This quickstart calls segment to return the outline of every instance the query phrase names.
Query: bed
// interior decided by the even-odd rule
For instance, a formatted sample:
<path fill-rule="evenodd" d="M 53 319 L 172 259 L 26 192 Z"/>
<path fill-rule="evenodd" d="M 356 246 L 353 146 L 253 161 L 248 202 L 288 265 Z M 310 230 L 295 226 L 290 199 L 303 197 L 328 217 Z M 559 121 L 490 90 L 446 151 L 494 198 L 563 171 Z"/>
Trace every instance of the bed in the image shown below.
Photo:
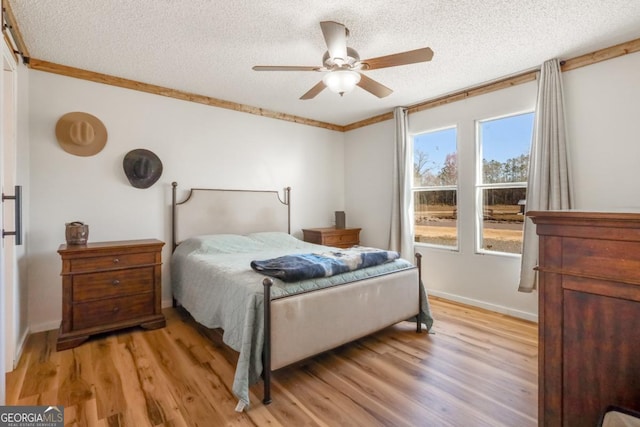
<path fill-rule="evenodd" d="M 174 181 L 172 196 L 172 238 L 171 279 L 174 303 L 183 307 L 199 323 L 208 328 L 223 329 L 223 342 L 239 353 L 232 391 L 239 400 L 235 410 L 241 411 L 249 405 L 249 386 L 262 379 L 264 383 L 264 404 L 271 403 L 271 372 L 352 341 L 404 320 L 416 320 L 416 331 L 421 333 L 423 323 L 428 331 L 433 323 L 426 294 L 420 280 L 420 257 L 416 266 L 406 260 L 392 256 L 394 252 L 384 251 L 390 258 L 377 265 L 296 281 L 287 281 L 287 277 L 264 270 L 257 272 L 250 265 L 292 257 L 307 257 L 311 254 L 334 254 L 340 258 L 360 252 L 369 254 L 380 250 L 357 247 L 346 251 L 301 241 L 290 234 L 290 188 L 285 188 L 283 199 L 278 191 L 225 190 L 198 188 L 191 188 L 179 202 L 177 185 Z"/>

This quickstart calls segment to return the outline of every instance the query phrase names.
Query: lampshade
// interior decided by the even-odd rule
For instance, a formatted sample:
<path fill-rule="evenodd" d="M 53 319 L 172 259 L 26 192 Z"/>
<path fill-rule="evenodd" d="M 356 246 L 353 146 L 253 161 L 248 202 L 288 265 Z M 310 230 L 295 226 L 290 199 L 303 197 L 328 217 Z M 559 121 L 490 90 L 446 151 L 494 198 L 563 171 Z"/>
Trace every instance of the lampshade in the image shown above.
<path fill-rule="evenodd" d="M 323 79 L 324 84 L 333 92 L 338 93 L 342 96 L 345 93 L 347 93 L 354 89 L 355 85 L 359 82 L 361 77 L 359 73 L 351 70 L 337 70 L 326 73 Z"/>

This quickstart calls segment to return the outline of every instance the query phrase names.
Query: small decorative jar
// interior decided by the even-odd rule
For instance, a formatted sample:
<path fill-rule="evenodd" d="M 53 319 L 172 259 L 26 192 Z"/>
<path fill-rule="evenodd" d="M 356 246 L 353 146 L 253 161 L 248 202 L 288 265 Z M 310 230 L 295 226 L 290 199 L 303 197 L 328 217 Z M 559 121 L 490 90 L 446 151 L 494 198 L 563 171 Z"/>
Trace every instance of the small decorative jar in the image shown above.
<path fill-rule="evenodd" d="M 84 245 L 87 243 L 89 231 L 88 225 L 78 221 L 73 221 L 75 222 L 66 223 L 66 230 L 65 234 L 67 243 L 67 245 Z"/>

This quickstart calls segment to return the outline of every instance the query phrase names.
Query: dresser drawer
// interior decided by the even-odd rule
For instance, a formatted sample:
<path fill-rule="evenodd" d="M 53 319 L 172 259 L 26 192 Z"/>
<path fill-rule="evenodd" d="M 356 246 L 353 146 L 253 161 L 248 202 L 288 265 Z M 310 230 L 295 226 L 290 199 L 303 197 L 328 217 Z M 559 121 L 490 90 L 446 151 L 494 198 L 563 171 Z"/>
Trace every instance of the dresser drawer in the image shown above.
<path fill-rule="evenodd" d="M 111 324 L 154 314 L 154 306 L 153 299 L 149 293 L 143 294 L 112 298 L 82 303 L 74 304 L 73 309 L 73 329 L 77 330 L 95 327 L 104 327 L 105 324 Z"/>
<path fill-rule="evenodd" d="M 154 267 L 143 267 L 126 270 L 117 270 L 95 273 L 78 274 L 73 277 L 73 301 L 80 302 L 94 299 L 105 298 L 135 294 L 153 291 L 154 279 Z"/>
<path fill-rule="evenodd" d="M 566 237 L 563 239 L 562 258 L 562 267 L 568 271 L 585 276 L 606 278 L 610 280 L 640 284 L 640 242 L 597 239 L 585 239 Z"/>
<path fill-rule="evenodd" d="M 70 260 L 70 272 L 74 273 L 87 272 L 115 268 L 125 268 L 138 265 L 155 264 L 156 254 L 152 252 L 145 252 L 143 253 L 119 254 L 108 256 L 103 256 L 84 258 L 79 258 Z"/>

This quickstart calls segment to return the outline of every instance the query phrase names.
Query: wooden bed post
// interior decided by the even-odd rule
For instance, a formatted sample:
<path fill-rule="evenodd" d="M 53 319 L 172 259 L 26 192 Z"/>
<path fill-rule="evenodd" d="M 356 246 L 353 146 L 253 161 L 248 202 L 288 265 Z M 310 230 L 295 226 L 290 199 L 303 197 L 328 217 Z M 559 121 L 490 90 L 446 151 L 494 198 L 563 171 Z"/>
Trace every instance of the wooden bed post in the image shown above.
<path fill-rule="evenodd" d="M 422 254 L 415 252 L 416 263 L 418 268 L 418 292 L 419 310 L 417 316 L 417 322 L 416 333 L 421 333 L 422 329 L 422 307 L 423 303 L 421 283 L 422 283 L 422 271 L 421 262 Z"/>
<path fill-rule="evenodd" d="M 271 287 L 273 283 L 272 279 L 267 277 L 263 279 L 264 293 L 264 335 L 263 358 L 263 370 L 264 392 L 263 404 L 271 404 L 270 388 L 271 376 L 271 309 L 270 305 L 271 299 Z"/>

